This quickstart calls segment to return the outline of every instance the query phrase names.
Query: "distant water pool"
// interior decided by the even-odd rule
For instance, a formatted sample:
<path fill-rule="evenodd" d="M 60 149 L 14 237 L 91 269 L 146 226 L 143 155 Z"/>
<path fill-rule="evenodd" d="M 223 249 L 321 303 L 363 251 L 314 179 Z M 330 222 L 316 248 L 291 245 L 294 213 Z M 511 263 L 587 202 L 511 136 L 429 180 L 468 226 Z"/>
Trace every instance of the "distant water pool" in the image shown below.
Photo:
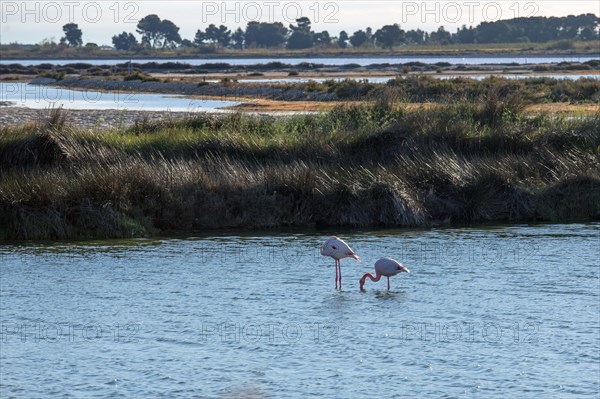
<path fill-rule="evenodd" d="M 338 66 L 350 64 L 357 64 L 363 66 L 375 64 L 401 64 L 411 62 L 420 62 L 428 64 L 444 63 L 470 65 L 499 64 L 517 63 L 522 64 L 571 62 L 585 62 L 600 58 L 600 54 L 591 56 L 509 56 L 468 56 L 464 57 L 438 56 L 409 56 L 387 57 L 340 57 L 276 58 L 196 58 L 174 59 L 133 59 L 132 62 L 141 63 L 158 62 L 156 63 L 176 62 L 194 65 L 199 65 L 213 63 L 226 63 L 232 65 L 251 65 L 278 62 L 295 65 L 303 62 Z M 51 60 L 45 59 L 11 60 L 1 59 L 0 65 L 19 64 L 26 66 L 50 63 L 57 65 L 65 65 L 73 63 L 85 63 L 95 65 L 114 65 L 127 63 L 130 59 L 57 59 Z"/>
<path fill-rule="evenodd" d="M 270 234 L 234 234 L 189 238 L 72 243 L 0 245 L 0 327 L 2 331 L 0 397 L 272 397 L 423 398 L 427 397 L 540 398 L 593 398 L 600 392 L 600 223 L 585 224 L 346 232 L 343 236 L 364 261 L 342 260 L 343 291 L 335 291 L 333 260 L 318 255 L 318 248 L 332 232 L 305 232 Z M 358 291 L 358 280 L 381 255 L 401 260 L 412 273 L 392 278 L 392 290 L 387 293 L 385 281 L 366 283 L 366 292 Z"/>
<path fill-rule="evenodd" d="M 49 86 L 32 85 L 24 83 L 11 83 L 1 82 L 0 87 L 0 101 L 7 101 L 13 103 L 17 106 L 39 109 L 61 106 L 66 109 L 115 109 L 149 111 L 162 111 L 167 110 L 177 112 L 188 112 L 210 110 L 214 110 L 225 107 L 239 104 L 239 102 L 186 97 L 173 95 L 115 92 L 101 92 L 90 90 L 74 90 Z"/>
<path fill-rule="evenodd" d="M 537 75 L 521 75 L 513 74 L 491 75 L 440 75 L 430 74 L 429 76 L 434 78 L 443 79 L 468 78 L 469 79 L 482 80 L 494 76 L 509 79 L 547 78 L 566 80 L 577 80 L 583 78 L 600 80 L 600 74 L 591 74 Z M 312 80 L 313 81 L 321 83 L 328 80 L 342 81 L 347 79 L 361 81 L 365 79 L 372 83 L 385 83 L 396 78 L 396 76 L 388 76 L 386 77 L 360 77 L 322 78 L 318 77 L 308 78 L 279 78 L 235 79 L 240 83 L 304 83 Z M 207 80 L 210 82 L 218 82 L 218 80 Z"/>

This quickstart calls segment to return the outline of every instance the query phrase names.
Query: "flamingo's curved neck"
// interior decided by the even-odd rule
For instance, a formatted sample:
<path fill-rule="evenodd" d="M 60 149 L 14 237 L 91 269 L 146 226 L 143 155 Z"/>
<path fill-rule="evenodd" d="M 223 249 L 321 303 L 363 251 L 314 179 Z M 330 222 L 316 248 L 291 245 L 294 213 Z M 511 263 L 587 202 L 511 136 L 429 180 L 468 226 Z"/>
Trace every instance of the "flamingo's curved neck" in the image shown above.
<path fill-rule="evenodd" d="M 367 278 L 369 278 L 374 282 L 375 282 L 379 281 L 382 276 L 379 272 L 376 272 L 375 278 L 371 273 L 366 273 L 360 280 L 360 289 L 362 290 Z"/>

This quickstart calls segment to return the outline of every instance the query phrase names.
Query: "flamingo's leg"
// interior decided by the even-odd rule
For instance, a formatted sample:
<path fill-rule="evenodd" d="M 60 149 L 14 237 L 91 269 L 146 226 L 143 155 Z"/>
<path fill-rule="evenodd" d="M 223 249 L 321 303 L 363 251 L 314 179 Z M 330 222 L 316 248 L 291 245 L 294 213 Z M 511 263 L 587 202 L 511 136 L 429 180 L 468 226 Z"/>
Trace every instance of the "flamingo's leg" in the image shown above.
<path fill-rule="evenodd" d="M 342 280 L 341 267 L 341 263 L 338 259 L 339 276 L 339 280 L 340 290 L 342 289 Z"/>
<path fill-rule="evenodd" d="M 336 274 L 335 287 L 337 290 L 338 286 L 338 264 L 336 259 L 335 261 L 335 268 Z"/>
<path fill-rule="evenodd" d="M 388 291 L 390 290 L 390 279 L 391 278 L 387 277 Z"/>

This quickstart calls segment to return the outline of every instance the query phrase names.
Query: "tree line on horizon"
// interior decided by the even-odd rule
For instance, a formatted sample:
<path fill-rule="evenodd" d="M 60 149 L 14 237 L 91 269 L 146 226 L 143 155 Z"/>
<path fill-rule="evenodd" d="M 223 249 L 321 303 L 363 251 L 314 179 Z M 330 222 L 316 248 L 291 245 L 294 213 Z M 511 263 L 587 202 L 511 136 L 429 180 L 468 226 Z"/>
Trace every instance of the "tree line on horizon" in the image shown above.
<path fill-rule="evenodd" d="M 600 39 L 600 19 L 594 14 L 571 15 L 566 17 L 539 17 L 517 18 L 492 22 L 483 22 L 475 27 L 468 27 L 464 25 L 453 34 L 441 26 L 434 32 L 426 32 L 420 29 L 404 31 L 398 24 L 384 26 L 374 32 L 370 27 L 356 31 L 351 35 L 344 31 L 340 32 L 338 36 L 333 36 L 326 30 L 319 32 L 313 31 L 309 17 L 302 17 L 288 27 L 280 22 L 271 23 L 252 21 L 248 23 L 245 29 L 239 28 L 232 32 L 227 26 L 211 24 L 204 29 L 198 29 L 193 39 L 183 39 L 179 33 L 180 28 L 170 20 L 162 19 L 155 13 L 140 19 L 136 31 L 141 37 L 140 41 L 133 33 L 123 32 L 112 37 L 112 43 L 116 50 L 136 51 L 150 49 L 196 48 L 209 51 L 219 48 L 241 49 L 254 48 L 285 48 L 289 50 L 333 47 L 344 48 L 369 48 L 376 47 L 393 49 L 394 46 L 437 44 L 473 44 L 541 42 L 560 41 L 588 41 Z M 63 26 L 64 35 L 61 39 L 61 44 L 71 47 L 79 47 L 83 45 L 82 32 L 76 24 L 70 23 Z M 88 43 L 85 47 L 98 47 L 93 43 Z"/>

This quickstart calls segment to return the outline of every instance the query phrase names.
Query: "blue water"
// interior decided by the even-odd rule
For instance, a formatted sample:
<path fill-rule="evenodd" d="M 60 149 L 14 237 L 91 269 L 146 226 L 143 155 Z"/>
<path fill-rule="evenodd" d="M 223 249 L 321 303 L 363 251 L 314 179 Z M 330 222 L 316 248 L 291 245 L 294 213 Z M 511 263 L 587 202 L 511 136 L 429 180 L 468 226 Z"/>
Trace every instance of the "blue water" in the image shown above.
<path fill-rule="evenodd" d="M 437 397 L 523 398 L 596 398 L 600 390 L 600 224 L 584 224 L 355 232 L 342 235 L 365 261 L 342 260 L 344 290 L 334 290 L 334 261 L 318 255 L 318 248 L 329 233 L 298 233 L 225 235 L 194 238 L 0 246 L 0 321 L 2 330 L 0 397 L 104 398 L 113 397 L 285 397 L 414 398 Z M 385 281 L 367 282 L 364 294 L 358 291 L 358 280 L 381 255 L 400 259 L 412 272 L 392 279 L 392 291 L 387 293 Z"/>
<path fill-rule="evenodd" d="M 131 61 L 136 63 L 161 62 L 178 62 L 193 65 L 200 65 L 208 63 L 226 63 L 232 65 L 249 65 L 279 62 L 295 65 L 304 62 L 339 66 L 349 64 L 358 64 L 362 66 L 385 63 L 396 64 L 412 62 L 418 62 L 433 64 L 441 62 L 455 64 L 472 65 L 517 63 L 521 64 L 544 63 L 577 62 L 586 62 L 600 57 L 600 54 L 593 56 L 497 56 L 481 57 L 469 56 L 465 57 L 437 56 L 410 56 L 388 57 L 362 57 L 286 58 L 199 58 L 173 59 L 136 59 Z M 49 60 L 45 59 L 19 60 L 11 60 L 1 59 L 0 65 L 15 64 L 20 64 L 24 66 L 37 65 L 44 63 L 51 63 L 57 65 L 66 65 L 72 63 L 85 63 L 95 65 L 112 65 L 121 64 L 129 61 L 129 59 L 105 59 L 101 60 L 95 59 L 68 60 L 64 59 Z"/>
<path fill-rule="evenodd" d="M 175 95 L 152 94 L 129 92 L 99 92 L 91 90 L 73 90 L 48 86 L 40 86 L 13 82 L 9 83 L 3 82 L 0 86 L 0 101 L 10 101 L 16 106 L 26 107 L 36 109 L 43 109 L 61 106 L 66 109 L 118 109 L 152 111 L 162 111 L 166 110 L 191 112 L 196 111 L 211 110 L 239 104 L 239 102 L 198 98 L 191 98 Z"/>
<path fill-rule="evenodd" d="M 436 75 L 432 74 L 427 76 L 440 79 L 446 79 L 465 78 L 477 80 L 482 80 L 494 76 L 509 79 L 517 79 L 515 80 L 534 78 L 550 78 L 562 80 L 577 80 L 582 78 L 600 80 L 600 74 L 574 74 L 534 75 L 524 75 L 508 74 L 494 75 L 490 74 L 482 75 Z M 279 78 L 235 79 L 240 83 L 304 83 L 312 80 L 313 81 L 321 83 L 329 80 L 342 81 L 347 79 L 361 81 L 365 79 L 372 83 L 386 83 L 391 80 L 396 79 L 396 76 L 389 76 L 385 77 L 365 77 L 319 78 L 314 77 L 300 78 Z M 215 83 L 219 80 L 207 80 L 211 82 Z"/>
<path fill-rule="evenodd" d="M 73 90 L 48 86 L 41 86 L 15 82 L 0 82 L 0 101 L 9 101 L 15 106 L 26 107 L 36 109 L 44 109 L 61 106 L 66 109 L 113 109 L 159 111 L 168 110 L 176 112 L 213 111 L 226 107 L 238 105 L 240 102 L 202 98 L 192 98 L 179 95 L 172 95 L 126 92 L 100 92 L 86 89 L 82 90 Z M 322 82 L 333 78 L 297 78 L 263 79 L 239 79 L 238 83 L 299 83 L 311 81 Z M 574 75 L 541 75 L 537 76 L 517 75 L 502 75 L 502 77 L 510 79 L 519 79 L 541 77 L 552 77 L 558 79 L 576 80 L 580 78 L 600 79 L 600 75 L 572 74 Z M 368 81 L 374 83 L 384 83 L 396 77 L 370 77 Z M 469 75 L 468 78 L 479 80 L 489 77 L 489 75 Z M 441 76 L 431 75 L 433 77 L 444 79 L 450 79 L 458 77 L 445 75 Z M 334 78 L 333 80 L 341 81 L 348 78 Z M 355 80 L 364 80 L 364 78 L 349 78 Z"/>

